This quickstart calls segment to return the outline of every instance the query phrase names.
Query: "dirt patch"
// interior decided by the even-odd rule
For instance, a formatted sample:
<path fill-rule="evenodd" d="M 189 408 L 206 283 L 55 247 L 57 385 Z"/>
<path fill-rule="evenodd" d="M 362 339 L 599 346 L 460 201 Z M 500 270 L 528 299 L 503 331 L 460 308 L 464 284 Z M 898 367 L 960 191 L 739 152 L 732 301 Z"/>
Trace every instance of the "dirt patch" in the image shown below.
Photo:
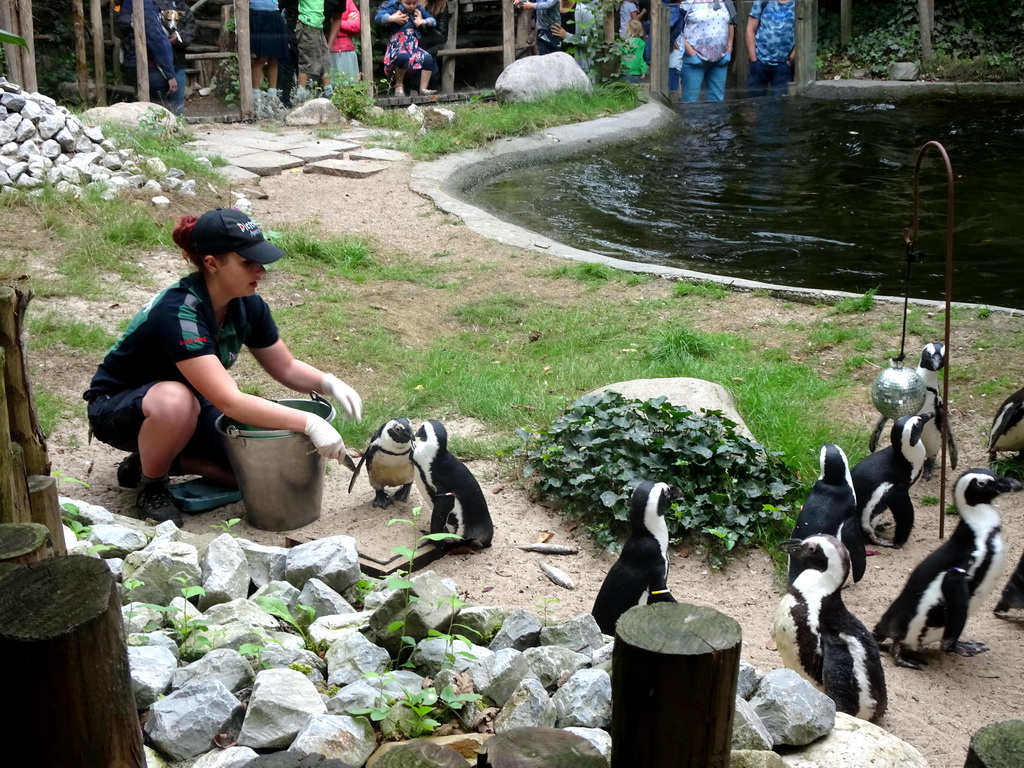
<path fill-rule="evenodd" d="M 287 173 L 261 182 L 269 198 L 255 202 L 257 218 L 269 225 L 307 220 L 320 231 L 373 237 L 382 254 L 401 253 L 424 264 L 439 260 L 459 265 L 457 291 L 430 291 L 412 284 L 400 298 L 373 286 L 353 286 L 355 300 L 379 306 L 383 320 L 409 344 L 421 344 L 447 329 L 448 308 L 494 292 L 531 302 L 558 303 L 577 298 L 586 288 L 576 281 L 547 279 L 541 273 L 562 263 L 544 254 L 519 250 L 481 238 L 407 189 L 409 164 L 398 164 L 373 179 L 353 180 Z M 545 598 L 553 598 L 554 620 L 567 619 L 589 610 L 614 556 L 593 550 L 588 541 L 548 507 L 532 501 L 522 484 L 504 476 L 493 460 L 469 463 L 482 485 L 497 527 L 493 547 L 478 555 L 448 556 L 431 566 L 442 576 L 454 578 L 471 601 L 541 611 Z M 993 596 L 968 623 L 963 638 L 984 641 L 992 650 L 971 660 L 930 650 L 924 671 L 901 670 L 884 657 L 891 709 L 881 725 L 920 749 L 934 768 L 961 768 L 971 733 L 989 722 L 1021 717 L 1024 661 L 1024 626 L 992 617 Z M 668 584 L 677 599 L 713 607 L 735 618 L 743 628 L 743 657 L 764 671 L 781 665 L 770 645 L 770 625 L 781 593 L 770 557 L 757 551 L 742 555 L 721 572 L 709 569 L 698 552 L 673 555 Z M 409 518 L 412 504 L 381 510 L 371 508 L 372 493 L 363 474 L 349 495 L 350 473 L 334 465 L 328 475 L 321 519 L 299 531 L 271 533 L 240 523 L 232 530 L 243 537 L 267 543 L 282 543 L 287 532 L 304 539 L 344 533 L 355 537 L 362 551 L 380 554 L 412 540 L 409 526 L 387 524 L 391 518 Z M 865 580 L 843 593 L 848 605 L 870 628 L 898 593 L 911 569 L 938 544 L 938 505 L 925 496 L 938 497 L 938 477 L 914 488 L 919 518 L 910 542 L 900 551 L 886 550 L 871 558 Z M 90 483 L 89 489 L 64 485 L 62 492 L 129 514 L 135 495 L 116 486 L 114 471 L 121 454 L 95 442 L 89 445 L 83 422 L 69 419 L 48 441 L 55 470 Z M 780 347 L 779 329 L 791 322 L 828 321 L 828 310 L 750 295 L 732 295 L 718 302 L 695 302 L 694 314 L 704 330 L 733 332 L 768 350 Z M 964 401 L 953 416 L 961 443 L 961 468 L 986 465 L 983 448 L 996 403 Z M 1024 540 L 1024 493 L 1000 502 L 1011 567 L 1018 561 Z M 826 345 L 788 350 L 824 375 L 842 375 L 842 360 Z M 578 544 L 579 554 L 549 559 L 520 549 L 546 531 L 553 532 L 552 543 Z M 866 436 L 877 415 L 866 402 L 853 402 L 836 417 L 862 426 Z M 209 525 L 241 514 L 241 508 L 228 508 L 186 518 L 186 529 L 209 532 Z M 87 382 L 80 371 L 62 373 L 59 364 L 43 362 L 36 368 L 59 378 L 69 392 L 80 392 Z M 553 585 L 539 569 L 545 559 L 570 574 L 577 586 L 572 592 Z M 976 339 L 958 339 L 956 351 L 968 360 L 1007 352 L 990 349 Z M 408 323 L 394 309 L 413 300 L 432 323 Z M 671 285 L 658 279 L 639 287 L 646 295 L 667 295 Z M 357 371 L 350 380 L 361 390 L 372 391 L 373 372 Z M 1007 376 L 1018 382 L 1024 375 L 1017 360 L 1006 360 Z M 266 292 L 272 303 L 290 301 L 270 282 Z M 873 372 L 855 373 L 868 387 Z M 956 518 L 945 518 L 947 537 Z M 420 503 L 414 489 L 410 502 Z"/>

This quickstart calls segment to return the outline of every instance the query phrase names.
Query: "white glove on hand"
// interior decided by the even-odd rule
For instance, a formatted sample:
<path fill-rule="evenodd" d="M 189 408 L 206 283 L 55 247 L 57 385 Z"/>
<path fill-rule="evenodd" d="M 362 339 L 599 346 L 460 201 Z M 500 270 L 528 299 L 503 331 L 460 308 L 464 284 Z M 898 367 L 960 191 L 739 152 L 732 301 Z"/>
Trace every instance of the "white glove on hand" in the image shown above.
<path fill-rule="evenodd" d="M 321 386 L 323 393 L 331 397 L 339 403 L 348 419 L 360 420 L 362 416 L 362 402 L 358 393 L 350 386 L 330 373 L 324 375 Z"/>
<path fill-rule="evenodd" d="M 329 459 L 335 459 L 341 462 L 346 456 L 346 449 L 343 439 L 335 428 L 325 419 L 315 414 L 309 413 L 304 432 L 311 440 L 319 453 Z"/>

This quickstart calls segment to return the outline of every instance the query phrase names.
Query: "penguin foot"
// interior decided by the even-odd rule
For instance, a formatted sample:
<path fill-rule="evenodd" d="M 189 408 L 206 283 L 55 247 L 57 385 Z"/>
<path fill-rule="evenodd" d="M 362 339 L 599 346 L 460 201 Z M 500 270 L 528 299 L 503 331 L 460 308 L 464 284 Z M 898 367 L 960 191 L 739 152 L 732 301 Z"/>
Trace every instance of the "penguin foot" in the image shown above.
<path fill-rule="evenodd" d="M 960 656 L 969 658 L 976 656 L 989 650 L 982 642 L 955 641 L 947 648 L 942 649 Z"/>
<path fill-rule="evenodd" d="M 932 477 L 934 469 L 934 463 L 935 463 L 933 458 L 927 458 L 923 466 L 922 474 L 922 478 L 927 481 L 930 481 Z"/>
<path fill-rule="evenodd" d="M 894 542 L 894 541 L 882 538 L 873 533 L 869 533 L 868 538 L 874 545 L 887 548 L 898 548 L 901 546 Z"/>
<path fill-rule="evenodd" d="M 408 500 L 412 484 L 410 483 L 401 487 L 394 495 L 393 500 L 399 502 L 406 503 Z"/>
<path fill-rule="evenodd" d="M 391 505 L 393 500 L 384 490 L 377 490 L 371 506 L 375 508 L 385 509 Z"/>
<path fill-rule="evenodd" d="M 892 644 L 891 652 L 895 663 L 897 666 L 920 671 L 927 662 L 917 654 L 912 653 L 904 648 L 901 643 L 894 640 Z"/>

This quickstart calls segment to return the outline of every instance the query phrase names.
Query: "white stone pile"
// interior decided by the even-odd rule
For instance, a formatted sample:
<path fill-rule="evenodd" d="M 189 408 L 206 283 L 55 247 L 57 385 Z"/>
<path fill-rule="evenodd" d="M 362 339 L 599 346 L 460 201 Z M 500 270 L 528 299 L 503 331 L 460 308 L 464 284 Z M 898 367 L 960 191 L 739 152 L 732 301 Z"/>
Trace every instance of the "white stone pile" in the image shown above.
<path fill-rule="evenodd" d="M 137 191 L 160 196 L 166 189 L 185 194 L 194 194 L 195 181 L 185 179 L 185 173 L 178 169 L 169 169 L 158 158 L 143 158 L 132 150 L 118 149 L 113 142 L 105 138 L 100 127 L 86 124 L 48 96 L 28 91 L 0 76 L 0 193 L 13 189 L 35 190 L 51 184 L 58 192 L 79 196 L 86 190 L 97 190 L 107 199 L 117 196 L 122 190 Z"/>

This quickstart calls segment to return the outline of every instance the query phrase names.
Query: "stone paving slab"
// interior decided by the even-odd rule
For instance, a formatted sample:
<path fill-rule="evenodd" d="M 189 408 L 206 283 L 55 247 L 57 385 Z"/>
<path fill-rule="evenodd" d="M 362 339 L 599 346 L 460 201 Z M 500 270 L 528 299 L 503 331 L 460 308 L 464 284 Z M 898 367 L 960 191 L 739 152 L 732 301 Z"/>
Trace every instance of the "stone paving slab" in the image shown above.
<path fill-rule="evenodd" d="M 292 149 L 308 146 L 316 140 L 311 136 L 294 136 L 272 137 L 263 136 L 255 139 L 246 139 L 238 140 L 232 139 L 232 144 L 238 144 L 258 150 L 274 152 L 282 152 Z"/>
<path fill-rule="evenodd" d="M 343 159 L 344 151 L 323 148 L 316 146 L 306 146 L 297 148 L 286 150 L 286 154 L 302 159 L 306 163 L 330 159 Z"/>
<path fill-rule="evenodd" d="M 367 148 L 349 154 L 349 158 L 353 160 L 401 161 L 411 158 L 407 153 L 384 148 Z"/>
<path fill-rule="evenodd" d="M 228 160 L 230 160 L 247 155 L 251 155 L 260 152 L 260 150 L 240 145 L 221 143 L 194 143 L 189 147 L 199 152 L 205 152 L 211 154 L 218 155 Z"/>
<path fill-rule="evenodd" d="M 249 181 L 259 179 L 259 175 L 251 171 L 233 165 L 230 165 L 215 169 L 230 180 L 235 181 Z"/>
<path fill-rule="evenodd" d="M 304 164 L 304 160 L 279 152 L 263 151 L 233 159 L 232 164 L 260 176 L 271 176 L 280 175 L 283 170 L 298 167 Z"/>
<path fill-rule="evenodd" d="M 303 173 L 316 173 L 335 176 L 355 178 L 364 178 L 380 172 L 386 169 L 389 165 L 382 163 L 372 163 L 348 160 L 326 160 L 308 164 L 303 169 Z"/>
<path fill-rule="evenodd" d="M 328 149 L 339 152 L 344 152 L 359 149 L 361 144 L 355 141 L 328 139 L 317 139 L 315 146 L 322 149 Z"/>

